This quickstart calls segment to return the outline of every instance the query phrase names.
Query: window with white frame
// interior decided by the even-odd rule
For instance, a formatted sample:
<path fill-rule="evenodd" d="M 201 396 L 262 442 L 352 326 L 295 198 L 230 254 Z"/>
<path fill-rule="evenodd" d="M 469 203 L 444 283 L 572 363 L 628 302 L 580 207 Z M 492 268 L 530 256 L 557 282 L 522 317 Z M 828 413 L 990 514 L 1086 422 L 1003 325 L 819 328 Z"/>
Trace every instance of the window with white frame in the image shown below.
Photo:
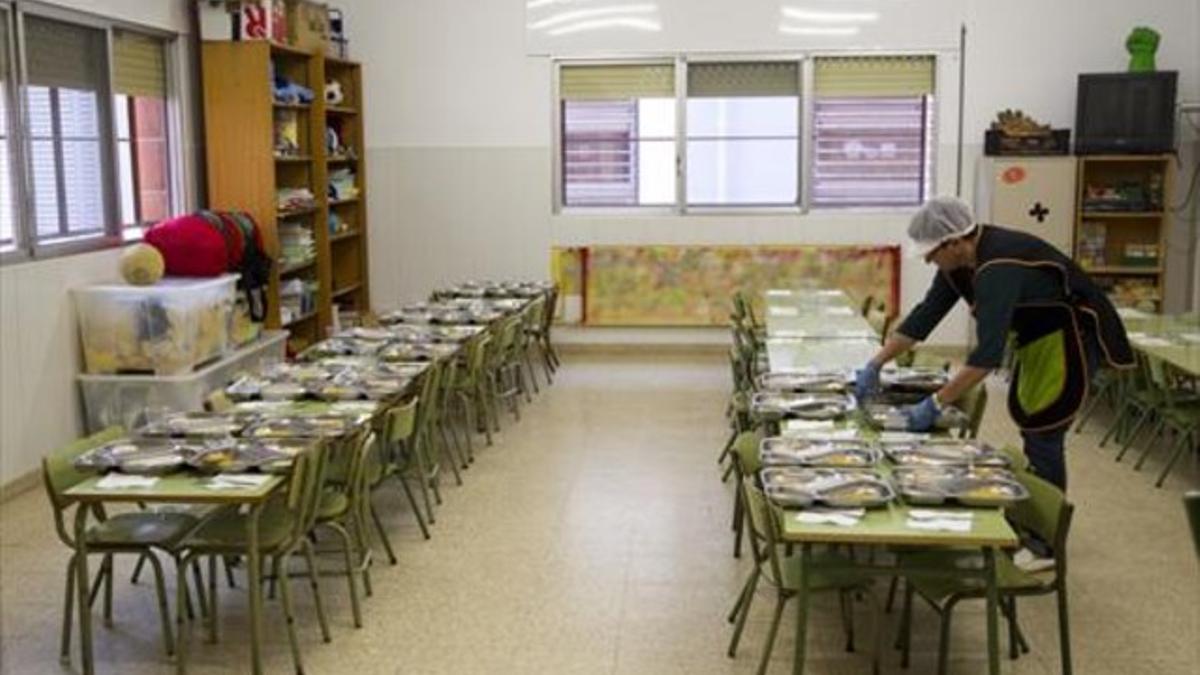
<path fill-rule="evenodd" d="M 639 206 L 672 204 L 675 200 L 675 137 L 674 66 L 670 64 L 615 64 L 598 66 L 586 65 L 562 66 L 559 89 L 561 124 L 561 199 L 564 206 Z"/>
<path fill-rule="evenodd" d="M 805 92 L 801 59 L 677 60 L 673 63 L 564 63 L 559 65 L 558 202 L 563 208 L 670 206 L 681 212 L 693 208 L 792 207 L 796 208 L 905 207 L 921 203 L 933 190 L 933 56 L 872 57 L 818 57 L 812 61 L 812 89 Z M 801 137 L 812 145 L 803 155 Z"/>
<path fill-rule="evenodd" d="M 932 191 L 933 157 L 932 153 L 934 58 L 926 56 L 821 57 L 814 60 L 812 158 L 810 205 L 816 207 L 899 207 L 919 205 L 928 198 Z"/>
<path fill-rule="evenodd" d="M 799 165 L 800 69 L 797 61 L 760 62 L 689 63 L 687 69 L 687 204 L 698 206 L 764 206 L 795 205 L 799 203 Z"/>
<path fill-rule="evenodd" d="M 111 245 L 139 236 L 143 225 L 168 217 L 173 210 L 172 125 L 167 69 L 169 38 L 98 18 L 32 4 L 0 3 L 0 122 L 0 196 L 4 197 L 0 218 L 0 250 L 8 255 L 39 257 Z M 5 115 L 6 107 L 18 98 L 23 105 L 23 115 Z M 19 70 L 2 57 L 18 54 L 23 67 Z"/>

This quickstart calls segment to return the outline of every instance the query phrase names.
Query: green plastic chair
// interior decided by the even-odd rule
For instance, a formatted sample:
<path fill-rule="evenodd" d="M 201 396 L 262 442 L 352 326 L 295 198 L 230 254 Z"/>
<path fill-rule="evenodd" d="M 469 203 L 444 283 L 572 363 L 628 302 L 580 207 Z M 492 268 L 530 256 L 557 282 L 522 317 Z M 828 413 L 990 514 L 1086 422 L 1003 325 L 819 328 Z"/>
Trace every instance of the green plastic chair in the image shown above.
<path fill-rule="evenodd" d="M 497 329 L 497 333 L 491 344 L 492 348 L 489 354 L 488 365 L 488 376 L 491 395 L 495 401 L 506 400 L 516 421 L 520 419 L 519 400 L 522 394 L 521 372 L 518 365 L 514 370 L 512 358 L 515 336 L 519 326 L 520 317 L 514 316 L 502 320 Z"/>
<path fill-rule="evenodd" d="M 1185 493 L 1183 500 L 1191 531 L 1193 541 L 1198 557 L 1200 557 L 1200 491 L 1194 490 Z"/>
<path fill-rule="evenodd" d="M 1157 445 L 1157 440 L 1166 432 L 1172 432 L 1175 438 L 1169 449 L 1168 459 L 1154 485 L 1160 488 L 1179 458 L 1191 448 L 1195 448 L 1200 439 L 1200 401 L 1193 390 L 1187 386 L 1187 378 L 1178 372 L 1169 364 L 1158 359 L 1139 353 L 1146 370 L 1147 380 L 1162 404 L 1155 410 L 1156 422 L 1151 432 L 1150 441 L 1145 447 L 1134 466 L 1134 470 L 1140 470 L 1149 455 Z"/>
<path fill-rule="evenodd" d="M 1115 458 L 1119 463 L 1133 446 L 1144 429 L 1151 428 L 1156 421 L 1157 411 L 1162 408 L 1165 402 L 1163 391 L 1153 383 L 1150 361 L 1144 353 L 1136 350 L 1135 357 L 1137 362 L 1136 367 L 1122 378 L 1120 399 L 1122 403 L 1113 422 L 1099 443 L 1099 447 L 1105 447 L 1110 440 L 1122 441 L 1122 445 Z"/>
<path fill-rule="evenodd" d="M 1067 542 L 1074 508 L 1061 490 L 1031 473 L 1021 472 L 1016 475 L 1030 493 L 1030 498 L 1009 508 L 1006 515 L 1016 527 L 1026 530 L 1053 544 L 1055 563 L 1053 570 L 1046 573 L 1028 573 L 1017 567 L 1007 555 L 996 555 L 996 569 L 1000 598 L 1000 608 L 1009 623 L 1010 656 L 1015 659 L 1019 648 L 1026 653 L 1029 649 L 1017 623 L 1016 598 L 1053 594 L 1057 597 L 1062 673 L 1071 674 L 1070 634 L 1067 595 Z M 956 605 L 965 599 L 986 599 L 986 584 L 980 579 L 958 579 L 919 575 L 907 577 L 904 611 L 901 627 L 902 665 L 907 666 L 911 642 L 912 598 L 918 594 L 936 610 L 941 620 L 938 662 L 938 674 L 944 674 L 947 669 L 952 612 Z M 901 556 L 900 567 L 961 567 L 967 554 L 949 551 L 921 551 Z"/>
<path fill-rule="evenodd" d="M 744 496 L 756 563 L 735 607 L 736 625 L 728 652 L 733 657 L 760 580 L 765 580 L 776 592 L 776 605 L 757 673 L 765 674 L 786 603 L 798 594 L 802 577 L 809 592 L 839 591 L 843 627 L 847 635 L 847 651 L 854 650 L 853 607 L 853 593 L 870 591 L 871 577 L 852 568 L 851 561 L 830 551 L 823 551 L 813 554 L 825 569 L 811 570 L 804 574 L 800 556 L 785 557 L 781 552 L 787 545 L 782 539 L 781 513 L 754 483 L 753 476 L 738 483 Z M 878 637 L 882 632 L 880 626 L 875 626 L 876 644 L 874 651 L 875 668 L 878 672 Z M 797 640 L 803 639 L 797 624 Z"/>
<path fill-rule="evenodd" d="M 491 422 L 496 413 L 487 389 L 486 360 L 490 344 L 493 338 L 486 334 L 481 334 L 466 344 L 465 367 L 459 369 L 454 385 L 454 394 L 466 420 L 468 449 L 471 453 L 471 435 L 477 430 L 482 429 L 488 445 L 493 445 Z"/>
<path fill-rule="evenodd" d="M 557 351 L 552 344 L 551 332 L 558 306 L 560 292 L 557 284 L 546 294 L 546 301 L 542 317 L 542 324 L 539 330 L 538 337 L 551 372 L 556 372 L 561 363 Z"/>
<path fill-rule="evenodd" d="M 758 428 L 740 432 L 731 446 L 731 460 L 732 472 L 739 486 L 744 479 L 756 476 L 761 466 L 759 448 L 764 435 Z M 734 558 L 740 558 L 746 522 L 745 503 L 743 490 L 735 490 L 731 528 L 734 532 Z"/>
<path fill-rule="evenodd" d="M 104 592 L 103 614 L 106 625 L 112 625 L 113 575 L 113 556 L 119 554 L 134 554 L 149 560 L 153 571 L 165 652 L 170 656 L 175 650 L 162 566 L 154 551 L 162 551 L 178 561 L 184 537 L 200 524 L 200 520 L 195 514 L 166 512 L 129 512 L 108 516 L 101 505 L 91 506 L 93 516 L 98 522 L 86 530 L 88 554 L 103 555 L 103 562 L 90 591 L 89 604 L 94 603 L 103 582 Z M 56 450 L 42 459 L 42 476 L 60 541 L 75 551 L 74 529 L 67 526 L 67 511 L 83 507 L 65 495 L 68 490 L 92 476 L 74 469 L 74 461 L 86 452 L 124 437 L 123 428 L 113 426 Z M 77 559 L 73 554 L 66 568 L 66 583 L 60 657 L 65 662 L 69 662 L 73 608 L 76 595 Z M 180 566 L 179 585 L 182 599 L 187 587 L 185 568 Z"/>
<path fill-rule="evenodd" d="M 433 361 L 423 375 L 415 416 L 415 431 L 412 438 L 410 462 L 408 464 L 406 474 L 418 480 L 426 509 L 425 518 L 430 525 L 436 523 L 434 502 L 439 505 L 443 502 L 440 493 L 441 464 L 438 460 L 432 428 L 435 418 L 436 393 L 440 385 L 441 369 L 440 361 Z"/>
<path fill-rule="evenodd" d="M 536 352 L 537 360 L 541 363 L 543 372 L 548 386 L 553 384 L 553 376 L 554 368 L 542 336 L 547 324 L 546 315 L 553 311 L 548 302 L 548 296 L 541 296 L 531 303 L 529 320 L 526 324 L 525 329 L 530 351 L 529 358 L 530 377 L 536 385 L 532 364 L 533 352 Z"/>
<path fill-rule="evenodd" d="M 426 523 L 408 481 L 412 476 L 409 467 L 415 464 L 411 443 L 416 431 L 416 412 L 418 399 L 414 398 L 387 411 L 384 418 L 381 441 L 375 446 L 376 452 L 370 454 L 367 461 L 365 481 L 372 495 L 384 485 L 388 478 L 393 478 L 399 483 L 412 510 L 424 538 L 428 540 L 430 536 Z M 395 552 L 373 501 L 369 497 L 368 507 L 377 535 L 383 544 L 391 565 L 398 564 Z"/>
<path fill-rule="evenodd" d="M 259 520 L 259 552 L 264 563 L 270 558 L 273 578 L 281 580 L 282 606 L 289 642 L 296 671 L 303 672 L 303 664 L 295 627 L 296 622 L 292 604 L 290 576 L 285 565 L 295 553 L 303 553 L 323 640 L 328 643 L 331 638 L 323 607 L 319 586 L 319 569 L 316 563 L 314 547 L 308 536 L 315 524 L 324 484 L 329 448 L 324 443 L 299 455 L 293 461 L 287 485 L 263 507 Z M 180 564 L 186 566 L 206 555 L 209 565 L 209 642 L 217 642 L 217 607 L 216 562 L 219 557 L 244 555 L 247 547 L 246 516 L 236 511 L 226 511 L 205 522 L 185 539 L 181 545 L 189 551 Z M 185 672 L 187 660 L 187 644 L 184 615 L 181 609 L 183 585 L 176 588 L 180 595 L 177 604 L 177 624 L 180 630 L 177 660 L 179 672 Z M 262 570 L 247 569 L 247 574 L 262 574 Z"/>
<path fill-rule="evenodd" d="M 344 565 L 342 573 L 346 576 L 349 588 L 354 627 L 362 628 L 362 617 L 356 577 L 361 577 L 366 594 L 371 595 L 370 569 L 372 559 L 367 537 L 367 523 L 370 516 L 370 491 L 366 481 L 366 468 L 370 456 L 378 453 L 378 437 L 374 432 L 357 436 L 340 443 L 331 451 L 345 460 L 345 472 L 339 481 L 326 481 L 320 493 L 313 531 L 325 528 L 332 530 L 339 538 Z"/>

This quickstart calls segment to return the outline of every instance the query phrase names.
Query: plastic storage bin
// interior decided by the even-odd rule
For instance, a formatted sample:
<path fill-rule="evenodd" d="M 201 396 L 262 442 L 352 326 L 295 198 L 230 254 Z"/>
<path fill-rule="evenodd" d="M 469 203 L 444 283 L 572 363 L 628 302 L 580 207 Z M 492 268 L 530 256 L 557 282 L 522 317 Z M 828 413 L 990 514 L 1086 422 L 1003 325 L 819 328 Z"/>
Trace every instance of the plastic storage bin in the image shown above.
<path fill-rule="evenodd" d="M 184 375 L 166 376 L 136 375 L 104 375 L 82 374 L 78 376 L 88 432 L 94 432 L 115 424 L 130 426 L 138 415 L 148 410 L 194 411 L 202 409 L 206 397 L 213 391 L 224 387 L 244 371 L 255 370 L 268 363 L 283 361 L 288 331 L 267 331 L 256 341 L 199 370 Z"/>
<path fill-rule="evenodd" d="M 80 329 L 86 372 L 98 374 L 133 372 L 167 375 L 187 373 L 197 366 L 229 351 L 237 275 L 226 275 L 211 279 L 167 278 L 152 286 L 104 285 L 73 290 Z"/>

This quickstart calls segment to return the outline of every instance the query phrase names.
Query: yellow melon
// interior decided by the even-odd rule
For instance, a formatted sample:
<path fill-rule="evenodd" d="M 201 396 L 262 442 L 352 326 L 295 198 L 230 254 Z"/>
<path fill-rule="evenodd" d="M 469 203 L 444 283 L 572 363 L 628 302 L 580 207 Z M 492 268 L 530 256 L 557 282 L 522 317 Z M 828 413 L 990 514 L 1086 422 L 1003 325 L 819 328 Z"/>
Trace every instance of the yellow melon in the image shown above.
<path fill-rule="evenodd" d="M 121 256 L 120 267 L 121 274 L 125 281 L 132 285 L 144 286 L 156 284 L 164 276 L 165 264 L 162 255 L 155 247 L 144 243 L 140 243 L 127 248 Z"/>

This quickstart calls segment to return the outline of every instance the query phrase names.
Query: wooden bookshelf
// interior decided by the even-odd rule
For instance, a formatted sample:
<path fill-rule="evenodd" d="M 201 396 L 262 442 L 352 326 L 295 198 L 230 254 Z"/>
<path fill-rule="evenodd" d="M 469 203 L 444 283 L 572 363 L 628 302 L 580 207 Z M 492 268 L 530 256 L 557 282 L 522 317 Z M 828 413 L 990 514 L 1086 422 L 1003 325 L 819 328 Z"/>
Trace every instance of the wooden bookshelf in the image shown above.
<path fill-rule="evenodd" d="M 1079 157 L 1075 231 L 1075 258 L 1110 294 L 1118 305 L 1135 306 L 1145 310 L 1161 311 L 1165 287 L 1167 236 L 1170 226 L 1168 208 L 1173 177 L 1173 159 L 1168 155 L 1099 155 Z M 1100 192 L 1101 188 L 1108 190 L 1108 199 Z"/>
<path fill-rule="evenodd" d="M 365 171 L 362 114 L 361 65 L 267 42 L 207 42 L 202 44 L 203 100 L 205 117 L 208 196 L 209 208 L 250 212 L 262 230 L 265 247 L 275 261 L 268 291 L 267 328 L 288 327 L 296 346 L 318 340 L 332 321 L 335 304 L 362 312 L 369 308 L 365 198 Z M 285 221 L 311 229 L 316 255 L 312 261 L 280 265 L 280 227 Z M 293 318 L 285 326 L 280 311 L 280 284 L 295 279 L 316 283 L 315 310 Z M 315 91 L 315 99 L 309 104 L 281 103 L 273 100 L 269 78 L 273 62 L 278 73 Z M 293 155 L 276 154 L 274 140 L 276 115 L 295 115 L 299 147 Z M 353 170 L 358 193 L 353 199 L 329 201 L 328 194 L 330 172 L 337 169 Z M 312 208 L 279 209 L 276 190 L 283 187 L 308 188 L 316 199 Z M 326 145 L 326 124 L 340 127 L 344 145 L 353 148 L 355 157 L 329 155 Z M 328 110 L 322 95 L 326 81 L 337 79 L 347 96 L 343 104 Z M 331 209 L 346 226 L 345 231 L 331 233 L 328 225 Z"/>

